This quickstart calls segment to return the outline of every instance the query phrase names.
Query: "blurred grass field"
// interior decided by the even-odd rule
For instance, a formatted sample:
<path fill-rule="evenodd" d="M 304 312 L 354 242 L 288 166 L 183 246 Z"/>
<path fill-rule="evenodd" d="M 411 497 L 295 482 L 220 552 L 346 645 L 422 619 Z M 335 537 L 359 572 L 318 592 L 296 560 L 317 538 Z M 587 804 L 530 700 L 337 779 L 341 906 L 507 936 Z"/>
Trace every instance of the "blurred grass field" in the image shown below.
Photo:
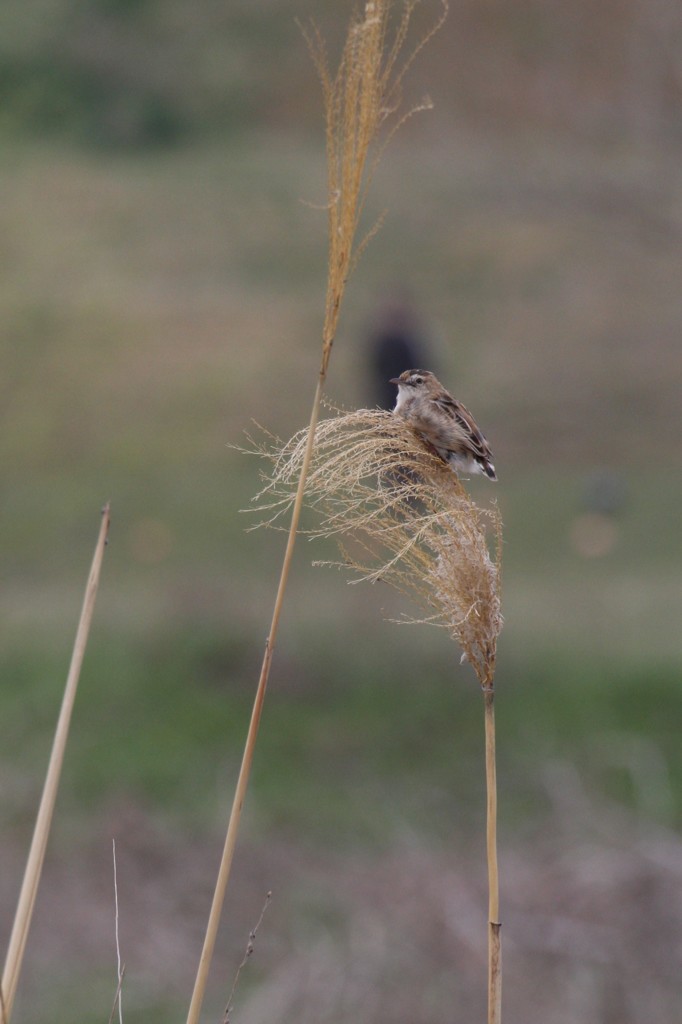
<path fill-rule="evenodd" d="M 0 629 L 3 863 L 0 891 L 3 937 L 10 921 L 102 503 L 112 501 L 112 527 L 28 966 L 16 1018 L 77 1021 L 108 1012 L 115 985 L 110 837 L 117 836 L 129 996 L 126 1024 L 177 1017 L 189 994 L 225 818 L 238 765 L 283 547 L 283 534 L 244 529 L 258 517 L 243 512 L 259 485 L 257 461 L 234 450 L 254 421 L 285 437 L 305 423 L 317 368 L 326 261 L 324 159 L 313 121 L 292 129 L 293 97 L 285 94 L 274 125 L 261 118 L 220 142 L 210 132 L 177 147 L 99 147 L 9 133 L 1 152 L 0 300 L 3 306 L 0 455 L 4 471 Z M 645 836 L 674 836 L 682 821 L 682 766 L 675 715 L 682 658 L 679 442 L 682 180 L 676 147 L 535 133 L 476 130 L 441 106 L 434 74 L 435 111 L 406 126 L 377 172 L 367 220 L 388 211 L 350 286 L 328 384 L 329 398 L 353 406 L 372 402 L 366 343 L 377 307 L 396 286 L 409 288 L 443 378 L 476 414 L 495 452 L 500 484 L 472 481 L 476 500 L 498 499 L 505 522 L 503 630 L 498 675 L 500 805 L 503 885 L 506 849 L 512 922 L 521 935 L 522 863 L 537 854 L 538 871 L 561 875 L 561 850 L 608 849 L 622 860 Z M 386 622 L 402 613 L 399 600 L 379 586 L 350 587 L 341 575 L 309 565 L 323 551 L 301 540 L 276 655 L 223 938 L 222 963 L 229 984 L 267 888 L 281 890 L 263 929 L 263 948 L 243 1020 L 266 1019 L 262 1003 L 282 963 L 305 991 L 318 943 L 330 942 L 339 963 L 363 958 L 352 915 L 364 913 L 375 932 L 391 915 L 390 879 L 403 899 L 412 868 L 459 890 L 475 872 L 471 899 L 483 899 L 475 873 L 484 815 L 481 697 L 448 638 L 436 631 Z M 374 979 L 403 999 L 392 1019 L 435 1020 L 454 995 L 437 952 L 408 954 L 409 971 L 429 973 L 434 990 L 413 1008 L 398 977 Z M 578 1021 L 579 1007 L 560 1016 L 520 995 L 529 978 L 522 941 L 516 980 L 518 1020 Z M 674 984 L 651 967 L 658 1000 L 625 1020 L 662 1020 Z M 468 950 L 454 978 L 464 1020 L 479 1010 L 467 1002 Z M 618 500 L 605 514 L 595 506 L 594 481 L 614 482 Z M 315 1018 L 343 1021 L 357 1011 L 340 996 Z M 597 964 L 589 978 L 606 991 L 617 981 Z M 363 1019 L 385 1020 L 390 1001 Z"/>

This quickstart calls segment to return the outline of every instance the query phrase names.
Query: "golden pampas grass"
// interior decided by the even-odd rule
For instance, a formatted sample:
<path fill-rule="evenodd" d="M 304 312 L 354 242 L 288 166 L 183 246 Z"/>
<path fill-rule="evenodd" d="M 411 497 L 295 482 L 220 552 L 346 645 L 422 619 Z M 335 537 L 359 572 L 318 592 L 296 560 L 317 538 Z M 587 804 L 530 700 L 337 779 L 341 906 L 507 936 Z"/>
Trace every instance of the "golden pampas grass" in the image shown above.
<path fill-rule="evenodd" d="M 306 490 L 306 503 L 317 512 L 318 522 L 309 532 L 316 536 L 336 537 L 343 554 L 342 564 L 354 572 L 356 579 L 385 582 L 414 599 L 428 614 L 421 620 L 446 628 L 460 646 L 484 688 L 493 685 L 497 640 L 503 623 L 500 608 L 500 558 L 501 520 L 496 506 L 483 510 L 474 503 L 453 470 L 427 449 L 403 419 L 376 408 L 345 413 L 318 422 Z M 274 526 L 292 504 L 307 440 L 307 430 L 302 430 L 284 445 L 269 437 L 253 447 L 273 464 L 264 487 L 255 500 L 256 507 L 267 514 L 266 522 Z M 494 540 L 494 555 L 489 554 L 489 535 Z"/>
<path fill-rule="evenodd" d="M 413 114 L 431 107 L 429 98 L 405 110 L 402 106 L 401 90 L 404 77 L 417 55 L 444 23 L 448 9 L 447 0 L 441 0 L 441 13 L 421 39 L 405 52 L 412 17 L 421 0 L 404 0 L 401 6 L 386 0 L 367 0 L 362 13 L 352 16 L 336 73 L 330 72 L 324 40 L 314 22 L 303 31 L 320 78 L 326 116 L 327 185 L 328 203 L 328 276 L 323 329 L 323 355 L 319 378 L 325 378 L 347 281 L 367 243 L 380 225 L 378 220 L 358 242 L 356 237 L 374 172 L 389 141 L 401 125 Z"/>

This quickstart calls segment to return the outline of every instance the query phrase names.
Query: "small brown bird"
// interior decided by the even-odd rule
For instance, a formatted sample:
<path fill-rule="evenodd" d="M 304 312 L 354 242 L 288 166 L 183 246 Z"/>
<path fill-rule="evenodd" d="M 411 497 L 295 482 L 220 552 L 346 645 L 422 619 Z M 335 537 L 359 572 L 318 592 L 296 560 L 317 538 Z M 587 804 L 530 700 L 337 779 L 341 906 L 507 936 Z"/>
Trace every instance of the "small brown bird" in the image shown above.
<path fill-rule="evenodd" d="M 432 372 L 418 369 L 405 370 L 399 377 L 391 379 L 390 383 L 397 385 L 398 389 L 397 401 L 393 411 L 404 418 L 434 450 L 438 455 L 456 471 L 482 474 L 493 480 L 497 480 L 491 450 L 468 410 L 448 393 Z"/>

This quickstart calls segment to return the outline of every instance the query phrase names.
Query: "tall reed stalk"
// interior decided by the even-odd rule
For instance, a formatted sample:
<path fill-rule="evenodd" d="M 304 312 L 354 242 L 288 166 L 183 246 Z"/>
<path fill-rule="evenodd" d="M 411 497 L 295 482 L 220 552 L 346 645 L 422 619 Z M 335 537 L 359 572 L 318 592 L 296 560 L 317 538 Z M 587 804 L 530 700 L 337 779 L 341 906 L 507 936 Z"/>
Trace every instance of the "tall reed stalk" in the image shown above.
<path fill-rule="evenodd" d="M 0 1022 L 9 1024 L 21 971 L 32 915 L 41 875 L 69 732 L 71 718 L 96 599 L 110 519 L 108 504 L 103 510 L 99 534 L 88 579 L 51 753 L 32 839 L 9 942 L 2 978 L 0 994 Z"/>
<path fill-rule="evenodd" d="M 402 418 L 379 410 L 358 410 L 318 422 L 312 462 L 308 471 L 307 501 L 321 518 L 312 535 L 337 538 L 343 557 L 342 566 L 354 570 L 358 579 L 386 582 L 413 598 L 428 611 L 425 619 L 416 620 L 446 627 L 477 675 L 484 697 L 487 827 L 486 844 L 489 888 L 488 929 L 488 1024 L 501 1023 L 501 959 L 496 825 L 497 805 L 495 754 L 494 687 L 497 640 L 501 629 L 500 588 L 501 521 L 496 506 L 481 510 L 472 500 L 453 471 L 429 451 Z M 254 445 L 256 452 L 271 463 L 265 486 L 254 502 L 270 525 L 289 509 L 309 438 L 304 430 L 282 445 L 270 439 Z M 494 536 L 494 558 L 490 555 L 487 525 Z"/>
<path fill-rule="evenodd" d="M 406 58 L 402 57 L 411 18 L 419 0 L 404 1 L 393 25 L 392 18 L 393 0 L 368 0 L 363 11 L 351 18 L 336 75 L 330 73 L 323 39 L 315 26 L 303 31 L 321 80 L 326 118 L 327 187 L 328 195 L 328 270 L 323 323 L 321 359 L 292 506 L 287 540 L 268 634 L 202 950 L 186 1024 L 198 1024 L 235 847 L 293 555 L 321 403 L 347 281 L 373 229 L 356 245 L 356 237 L 372 174 L 386 142 L 404 118 L 398 115 L 400 86 L 407 67 L 444 20 L 448 5 L 442 0 L 442 16 Z"/>
<path fill-rule="evenodd" d="M 489 684 L 483 687 L 485 716 L 485 749 L 487 805 L 486 821 L 489 904 L 488 945 L 488 1024 L 501 1024 L 501 997 L 502 975 L 499 900 L 499 884 L 497 850 L 497 796 L 494 705 L 494 682 L 492 678 Z"/>

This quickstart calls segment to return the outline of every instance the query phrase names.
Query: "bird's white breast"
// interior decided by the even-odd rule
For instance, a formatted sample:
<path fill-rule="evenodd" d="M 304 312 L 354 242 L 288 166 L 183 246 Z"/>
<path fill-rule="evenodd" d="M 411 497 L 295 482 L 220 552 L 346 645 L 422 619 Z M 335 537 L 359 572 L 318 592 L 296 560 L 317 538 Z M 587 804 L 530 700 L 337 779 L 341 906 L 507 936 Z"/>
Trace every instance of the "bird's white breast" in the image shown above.
<path fill-rule="evenodd" d="M 406 414 L 410 396 L 406 387 L 398 385 L 398 394 L 395 407 L 394 408 L 394 412 L 404 415 Z"/>

